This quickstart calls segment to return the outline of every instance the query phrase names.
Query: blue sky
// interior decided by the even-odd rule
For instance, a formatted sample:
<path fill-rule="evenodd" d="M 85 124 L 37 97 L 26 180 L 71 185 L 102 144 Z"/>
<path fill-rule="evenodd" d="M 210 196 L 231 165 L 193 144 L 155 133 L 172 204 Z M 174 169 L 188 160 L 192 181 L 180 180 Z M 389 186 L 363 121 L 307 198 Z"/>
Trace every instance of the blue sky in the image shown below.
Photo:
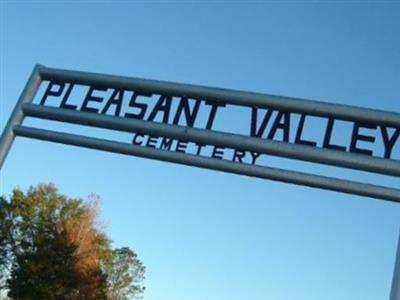
<path fill-rule="evenodd" d="M 68 195 L 86 198 L 92 191 L 102 197 L 101 219 L 115 246 L 131 246 L 147 266 L 145 300 L 240 300 L 245 299 L 268 300 L 373 300 L 388 299 L 398 231 L 400 227 L 400 208 L 397 204 L 285 184 L 96 151 L 17 138 L 1 171 L 0 192 L 8 196 L 15 185 L 24 188 L 43 182 L 54 182 Z M 62 1 L 54 3 L 47 1 L 1 1 L 0 6 L 0 126 L 2 130 L 34 65 L 38 63 L 53 67 L 181 82 L 307 98 L 400 112 L 400 1 L 301 2 L 288 1 L 278 2 L 178 1 L 128 2 Z M 291 167 L 342 176 L 382 184 L 399 185 L 399 180 L 357 172 L 341 171 L 285 161 L 276 161 L 271 158 L 271 162 L 287 168 Z M 243 122 L 238 114 L 224 120 L 226 128 L 239 128 Z"/>

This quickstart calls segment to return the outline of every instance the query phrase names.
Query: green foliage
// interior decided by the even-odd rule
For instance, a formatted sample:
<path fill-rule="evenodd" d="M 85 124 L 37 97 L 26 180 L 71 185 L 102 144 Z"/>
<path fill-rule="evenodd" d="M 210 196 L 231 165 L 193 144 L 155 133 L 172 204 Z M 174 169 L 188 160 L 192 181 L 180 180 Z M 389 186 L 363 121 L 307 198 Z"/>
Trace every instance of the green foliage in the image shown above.
<path fill-rule="evenodd" d="M 108 276 L 108 299 L 113 300 L 128 300 L 130 295 L 131 296 L 142 294 L 145 288 L 131 282 L 140 281 L 144 279 L 145 268 L 134 252 L 130 249 L 124 246 L 123 248 L 112 250 L 111 260 L 107 266 L 106 264 L 106 272 Z"/>
<path fill-rule="evenodd" d="M 61 299 L 72 300 L 99 299 L 120 300 L 140 296 L 145 289 L 138 283 L 144 279 L 145 268 L 135 253 L 128 248 L 111 249 L 109 238 L 96 226 L 97 206 L 83 203 L 81 199 L 72 199 L 58 193 L 57 188 L 53 185 L 49 184 L 32 187 L 25 193 L 18 189 L 14 190 L 8 202 L 4 197 L 0 197 L 0 291 L 6 289 L 10 298 L 23 300 L 38 299 Z"/>
<path fill-rule="evenodd" d="M 79 275 L 75 269 L 74 255 L 75 247 L 68 243 L 65 236 L 49 228 L 49 231 L 33 241 L 33 250 L 24 250 L 17 256 L 11 271 L 11 276 L 8 280 L 9 296 L 14 299 L 78 299 L 79 293 Z"/>

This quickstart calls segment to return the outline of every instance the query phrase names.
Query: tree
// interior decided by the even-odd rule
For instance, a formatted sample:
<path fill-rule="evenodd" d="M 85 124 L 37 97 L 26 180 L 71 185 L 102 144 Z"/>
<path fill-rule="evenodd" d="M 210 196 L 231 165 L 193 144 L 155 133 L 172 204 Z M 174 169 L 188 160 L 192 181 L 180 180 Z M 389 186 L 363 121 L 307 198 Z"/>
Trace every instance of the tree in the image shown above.
<path fill-rule="evenodd" d="M 113 300 L 127 300 L 131 295 L 133 296 L 142 293 L 145 288 L 131 283 L 134 281 L 140 281 L 144 279 L 145 268 L 132 250 L 124 246 L 123 248 L 112 250 L 111 260 L 106 267 L 106 272 L 108 276 L 108 299 Z"/>
<path fill-rule="evenodd" d="M 4 197 L 0 198 L 0 285 L 0 289 L 8 289 L 8 296 L 12 299 L 66 299 L 70 300 L 78 299 L 83 300 L 100 299 L 125 299 L 129 296 L 139 297 L 145 288 L 139 284 L 144 278 L 145 268 L 135 253 L 128 248 L 112 249 L 110 241 L 102 230 L 97 226 L 98 202 L 93 200 L 86 204 L 80 199 L 69 198 L 58 193 L 57 189 L 54 185 L 48 184 L 30 188 L 25 194 L 19 189 L 15 189 L 8 202 Z"/>

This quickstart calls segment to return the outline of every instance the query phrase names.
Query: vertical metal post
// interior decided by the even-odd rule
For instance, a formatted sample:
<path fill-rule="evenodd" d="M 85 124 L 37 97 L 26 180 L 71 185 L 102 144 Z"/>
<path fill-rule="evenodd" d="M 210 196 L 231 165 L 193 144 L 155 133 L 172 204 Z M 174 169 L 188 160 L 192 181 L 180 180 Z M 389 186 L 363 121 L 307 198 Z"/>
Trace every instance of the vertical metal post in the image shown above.
<path fill-rule="evenodd" d="M 391 291 L 390 298 L 390 300 L 400 300 L 400 232 L 398 241 L 397 250 L 395 261 L 394 271 L 393 275 Z"/>
<path fill-rule="evenodd" d="M 41 66 L 40 65 L 36 65 L 33 70 L 30 77 L 15 106 L 11 116 L 8 121 L 6 125 L 0 138 L 0 170 L 2 166 L 5 159 L 14 140 L 15 136 L 13 132 L 13 125 L 19 125 L 22 123 L 24 116 L 21 107 L 23 103 L 28 103 L 32 101 L 37 91 L 41 81 L 39 70 Z M 2 99 L 2 101 L 6 101 L 6 99 Z"/>

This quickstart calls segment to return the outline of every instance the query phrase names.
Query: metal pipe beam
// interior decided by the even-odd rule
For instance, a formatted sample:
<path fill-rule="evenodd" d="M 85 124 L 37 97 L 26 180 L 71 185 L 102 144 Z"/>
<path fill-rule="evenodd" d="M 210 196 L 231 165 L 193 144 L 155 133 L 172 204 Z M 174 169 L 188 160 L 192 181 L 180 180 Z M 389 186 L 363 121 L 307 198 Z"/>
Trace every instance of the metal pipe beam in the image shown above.
<path fill-rule="evenodd" d="M 369 124 L 400 128 L 400 114 L 384 111 L 296 98 L 192 85 L 119 76 L 55 69 L 36 65 L 26 85 L 0 138 L 0 170 L 16 135 L 60 143 L 182 164 L 203 168 L 302 185 L 391 201 L 400 202 L 400 189 L 390 188 L 346 180 L 274 168 L 245 164 L 205 157 L 144 147 L 100 139 L 21 126 L 24 116 L 22 108 L 27 115 L 48 119 L 131 132 L 137 132 L 240 149 L 244 149 L 267 154 L 343 167 L 396 176 L 400 174 L 399 161 L 315 148 L 266 140 L 262 140 L 246 136 L 161 124 L 136 120 L 127 120 L 107 116 L 91 115 L 81 112 L 56 111 L 52 108 L 42 108 L 27 104 L 32 101 L 42 80 L 47 80 L 110 88 L 118 88 L 158 94 L 208 100 L 235 105 L 277 110 Z M 399 236 L 390 300 L 400 300 L 400 238 Z"/>
<path fill-rule="evenodd" d="M 400 161 L 362 155 L 358 154 L 287 143 L 257 138 L 241 135 L 173 125 L 159 123 L 134 119 L 128 119 L 124 118 L 71 110 L 43 106 L 32 104 L 25 104 L 21 106 L 25 115 L 39 118 L 104 128 L 128 132 L 133 132 L 179 139 L 185 141 L 195 142 L 250 151 L 277 156 L 325 164 L 383 174 L 387 175 L 400 176 Z"/>
<path fill-rule="evenodd" d="M 40 65 L 36 65 L 33 70 L 28 81 L 25 86 L 4 129 L 0 138 L 0 170 L 5 160 L 14 140 L 15 136 L 12 129 L 14 125 L 18 125 L 22 123 L 24 116 L 21 107 L 23 103 L 28 103 L 32 101 L 37 91 L 41 81 L 39 74 Z"/>
<path fill-rule="evenodd" d="M 392 280 L 391 292 L 390 296 L 390 300 L 400 300 L 400 232 L 399 235 L 397 247 L 397 252 L 395 258 L 395 263 L 393 275 Z"/>
<path fill-rule="evenodd" d="M 117 88 L 147 92 L 154 94 L 159 94 L 177 96 L 184 96 L 197 99 L 204 99 L 236 105 L 247 106 L 252 106 L 260 108 L 274 109 L 323 117 L 332 117 L 339 119 L 370 124 L 379 124 L 396 128 L 400 128 L 400 114 L 386 111 L 356 107 L 347 105 L 330 103 L 291 97 L 287 97 L 258 93 L 241 91 L 170 82 L 142 79 L 130 77 L 109 75 L 76 71 L 49 68 L 42 66 L 39 71 L 43 80 L 48 80 L 110 88 Z"/>
<path fill-rule="evenodd" d="M 95 138 L 28 127 L 19 125 L 14 127 L 14 133 L 19 136 L 88 148 L 152 159 L 187 165 L 202 168 L 249 176 L 318 188 L 362 196 L 392 201 L 396 202 L 400 202 L 400 190 L 397 189 L 328 177 L 268 167 L 259 166 L 200 156 L 140 146 L 124 143 Z"/>

